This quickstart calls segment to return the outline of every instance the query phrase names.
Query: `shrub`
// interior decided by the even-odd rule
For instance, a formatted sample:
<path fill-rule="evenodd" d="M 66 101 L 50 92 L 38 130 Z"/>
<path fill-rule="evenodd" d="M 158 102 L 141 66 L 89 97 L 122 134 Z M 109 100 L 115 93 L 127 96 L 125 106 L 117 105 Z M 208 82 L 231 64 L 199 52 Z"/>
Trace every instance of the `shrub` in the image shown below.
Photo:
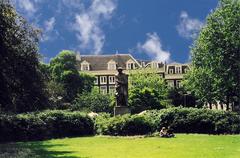
<path fill-rule="evenodd" d="M 94 121 L 85 114 L 78 112 L 72 112 L 57 110 L 53 111 L 48 111 L 37 113 L 33 113 L 13 115 L 3 115 L 5 114 L 0 115 L 0 141 L 17 141 L 36 140 L 40 140 L 49 138 L 66 137 L 76 136 L 89 135 L 94 134 Z"/>
<path fill-rule="evenodd" d="M 147 134 L 155 132 L 159 132 L 162 127 L 169 127 L 173 129 L 177 133 L 192 133 L 215 134 L 236 134 L 240 133 L 240 116 L 234 112 L 230 112 L 213 110 L 206 109 L 186 108 L 168 108 L 170 109 L 156 110 L 150 110 L 142 115 L 128 115 L 113 117 L 107 114 L 98 116 L 95 121 L 95 128 L 98 134 L 111 135 L 140 135 Z"/>
<path fill-rule="evenodd" d="M 233 112 L 220 111 L 216 110 L 203 109 L 189 108 L 172 108 L 168 109 L 160 110 L 161 111 L 156 110 L 148 111 L 145 115 L 153 119 L 153 122 L 155 130 L 159 131 L 162 127 L 166 127 L 170 126 L 175 132 L 184 133 L 197 133 L 218 134 L 222 134 L 227 133 L 231 134 L 240 133 L 240 116 L 237 114 Z"/>
<path fill-rule="evenodd" d="M 123 135 L 121 136 L 128 135 L 144 135 L 152 132 L 152 126 L 151 122 L 147 117 L 135 115 L 129 116 L 131 115 L 125 115 L 121 116 L 111 117 L 108 115 L 102 115 L 104 116 L 99 116 L 96 118 L 95 125 L 96 129 L 98 134 L 111 135 L 115 135 L 113 136 L 119 135 Z"/>

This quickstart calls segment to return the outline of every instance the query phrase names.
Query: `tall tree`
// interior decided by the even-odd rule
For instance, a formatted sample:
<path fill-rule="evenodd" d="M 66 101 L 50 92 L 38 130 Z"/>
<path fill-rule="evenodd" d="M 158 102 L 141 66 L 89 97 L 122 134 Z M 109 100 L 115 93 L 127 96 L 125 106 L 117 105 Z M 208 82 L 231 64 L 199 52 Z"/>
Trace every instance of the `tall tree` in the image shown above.
<path fill-rule="evenodd" d="M 206 102 L 210 104 L 214 102 L 219 101 L 226 104 L 229 109 L 229 103 L 238 101 L 238 105 L 240 102 L 240 0 L 220 0 L 218 7 L 210 14 L 207 18 L 206 24 L 201 31 L 199 36 L 194 45 L 192 49 L 192 69 L 188 77 L 188 87 L 197 93 L 196 94 Z"/>
<path fill-rule="evenodd" d="M 9 1 L 5 0 L 1 0 L 0 3 L 0 84 L 1 82 L 0 91 L 0 108 L 7 111 L 17 112 L 21 112 L 32 111 L 44 108 L 47 102 L 44 91 L 44 86 L 42 76 L 39 70 L 38 51 L 38 33 L 40 32 L 28 24 L 24 18 L 19 15 Z"/>

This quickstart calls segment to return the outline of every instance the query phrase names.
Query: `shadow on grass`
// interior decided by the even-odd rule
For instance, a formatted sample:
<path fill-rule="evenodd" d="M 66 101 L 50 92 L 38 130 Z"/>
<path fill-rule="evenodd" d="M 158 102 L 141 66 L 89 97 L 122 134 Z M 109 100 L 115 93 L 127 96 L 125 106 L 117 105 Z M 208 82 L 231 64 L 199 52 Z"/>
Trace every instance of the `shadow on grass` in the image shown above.
<path fill-rule="evenodd" d="M 75 152 L 67 151 L 60 151 L 48 150 L 54 147 L 66 146 L 66 150 L 67 149 L 67 145 L 61 144 L 44 144 L 44 143 L 40 141 L 38 142 L 28 142 L 14 143 L 0 144 L 0 158 L 86 158 L 88 157 L 74 156 L 67 155 L 70 154 L 74 153 Z"/>

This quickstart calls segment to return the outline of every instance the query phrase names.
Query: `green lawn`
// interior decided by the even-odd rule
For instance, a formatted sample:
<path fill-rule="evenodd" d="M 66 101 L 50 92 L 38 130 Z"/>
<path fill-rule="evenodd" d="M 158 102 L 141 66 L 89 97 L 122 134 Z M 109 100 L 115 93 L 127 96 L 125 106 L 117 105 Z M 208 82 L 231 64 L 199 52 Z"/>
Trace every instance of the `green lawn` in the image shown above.
<path fill-rule="evenodd" d="M 240 158 L 240 135 L 213 136 L 211 135 L 196 135 L 192 134 L 188 135 L 183 134 L 179 134 L 174 138 L 166 138 L 150 137 L 146 138 L 136 137 L 102 137 L 98 136 L 94 137 L 85 137 L 73 138 L 57 139 L 45 141 L 21 143 L 0 144 L 0 158 L 21 158 L 25 157 L 34 158 L 38 157 L 41 158 L 53 158 L 57 157 L 64 158 Z"/>

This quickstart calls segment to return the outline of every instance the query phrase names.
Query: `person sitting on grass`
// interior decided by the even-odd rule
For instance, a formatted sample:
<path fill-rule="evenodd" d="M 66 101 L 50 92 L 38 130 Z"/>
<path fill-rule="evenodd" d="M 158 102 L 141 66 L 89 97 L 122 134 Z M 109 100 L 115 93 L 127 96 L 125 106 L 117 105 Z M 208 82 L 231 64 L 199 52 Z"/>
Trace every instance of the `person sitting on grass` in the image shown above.
<path fill-rule="evenodd" d="M 160 132 L 160 137 L 170 138 L 175 136 L 172 129 L 169 127 L 168 129 L 165 127 L 163 127 Z"/>

